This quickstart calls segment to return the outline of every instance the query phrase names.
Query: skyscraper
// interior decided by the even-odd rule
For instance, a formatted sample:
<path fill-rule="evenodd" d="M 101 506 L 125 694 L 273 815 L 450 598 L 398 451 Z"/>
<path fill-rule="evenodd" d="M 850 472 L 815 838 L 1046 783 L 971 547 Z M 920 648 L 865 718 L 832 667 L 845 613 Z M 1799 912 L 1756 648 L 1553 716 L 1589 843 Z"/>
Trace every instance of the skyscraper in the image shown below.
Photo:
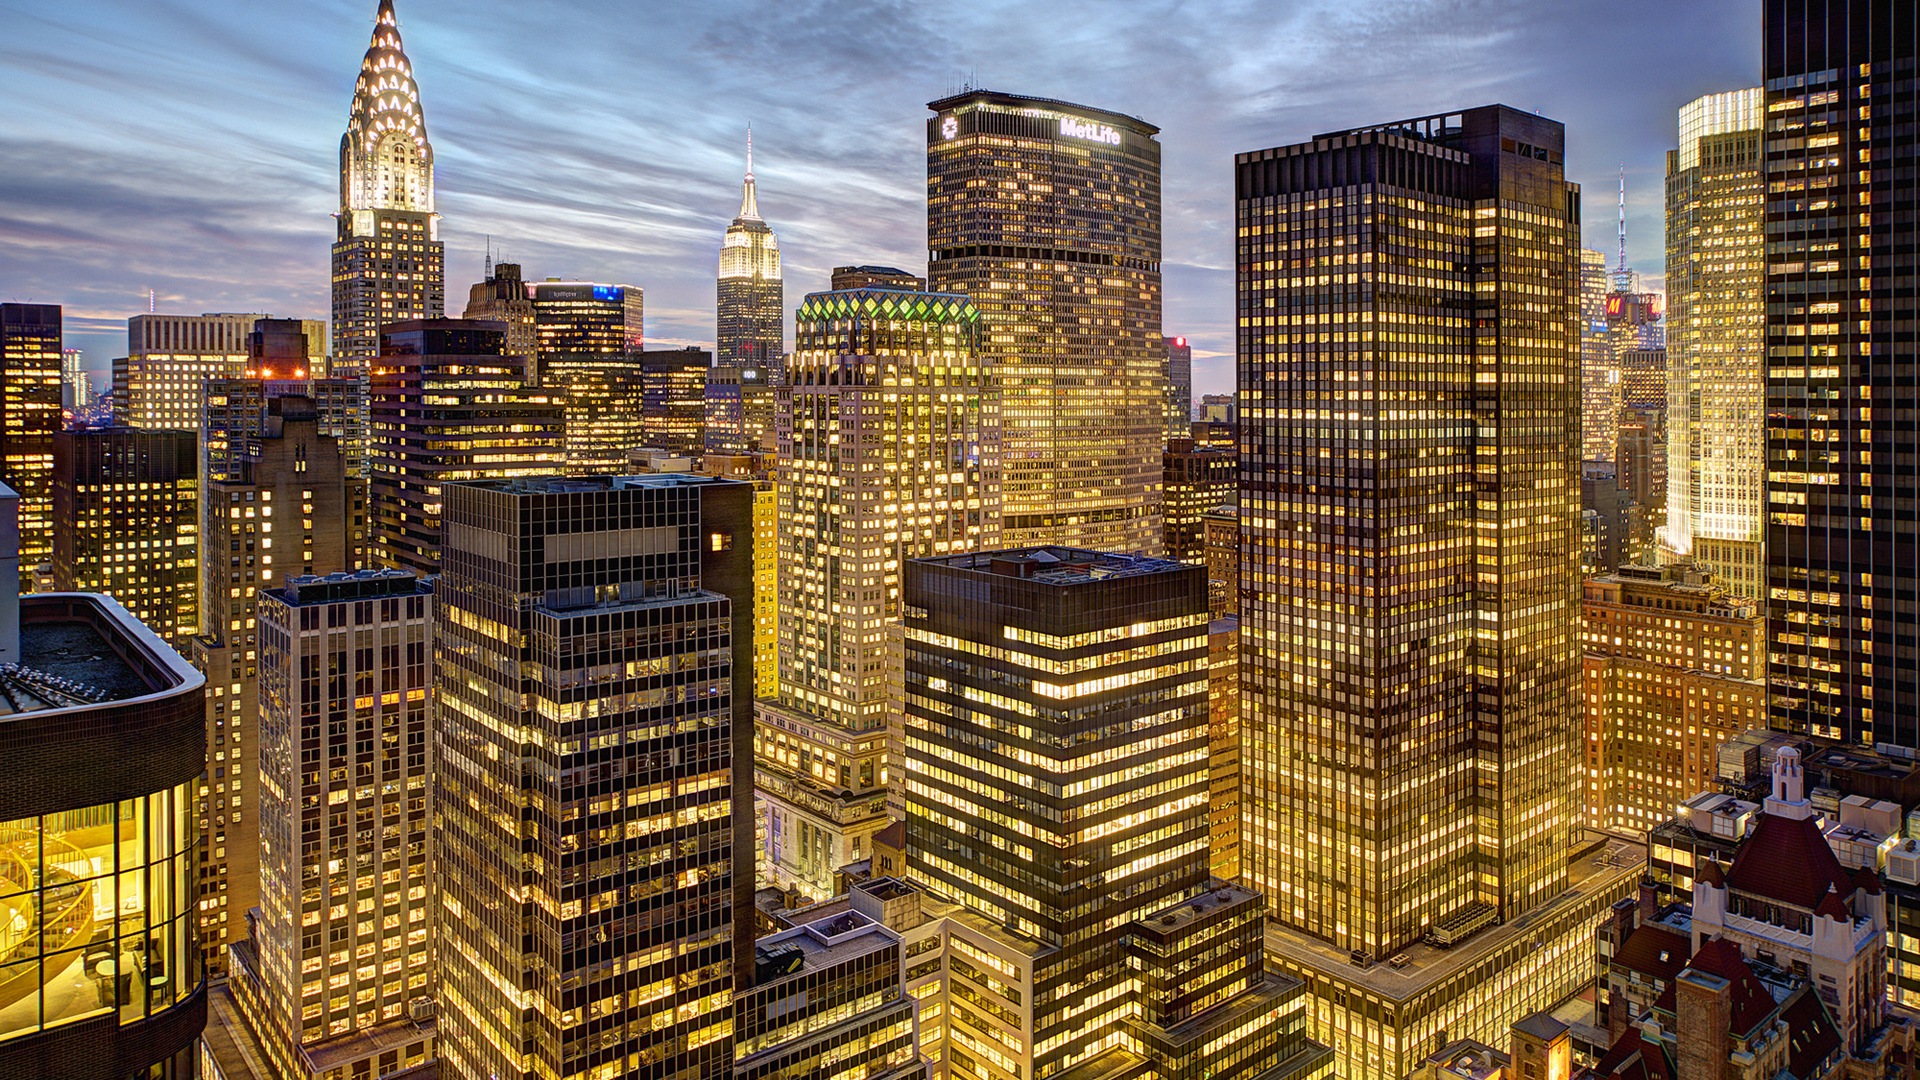
<path fill-rule="evenodd" d="M 1237 158 L 1242 551 L 1243 873 L 1267 897 L 1288 967 L 1313 982 L 1349 1080 L 1406 1075 L 1409 1050 L 1436 1027 L 1485 1041 L 1527 1013 L 1547 1006 L 1589 975 L 1591 924 L 1617 896 L 1569 887 L 1569 853 L 1577 807 L 1579 656 L 1577 335 L 1579 191 L 1564 179 L 1562 125 L 1501 105 L 1328 134 Z M 1543 945 L 1498 983 L 1485 983 L 1457 954 L 1428 957 L 1410 952 L 1427 936 L 1449 945 L 1479 932 L 1504 936 L 1526 914 Z M 1401 969 L 1388 1005 L 1354 1005 L 1380 993 L 1362 972 L 1391 957 Z M 1372 1007 L 1384 1040 L 1347 1027 Z"/>
<path fill-rule="evenodd" d="M 1209 876 L 1208 610 L 1205 568 L 1152 558 L 1045 546 L 909 560 L 903 580 L 905 854 L 909 878 L 961 911 L 944 937 L 954 943 L 940 1008 L 950 1075 L 983 1077 L 1101 1076 L 1250 1078 L 1312 1075 L 1327 1055 L 1305 1039 L 1300 982 L 1266 975 L 1262 943 L 1265 918 L 1259 895 Z M 982 949 L 979 922 L 995 928 Z"/>
<path fill-rule="evenodd" d="M 392 322 L 442 317 L 444 310 L 444 256 L 434 198 L 433 151 L 427 135 L 418 87 L 401 40 L 392 0 L 380 0 L 374 31 L 355 86 L 348 125 L 340 144 L 340 207 L 337 216 L 337 238 L 332 249 L 332 353 L 345 367 L 364 370 L 379 352 L 381 328 Z"/>
<path fill-rule="evenodd" d="M 538 355 L 529 353 L 531 381 L 562 379 L 584 371 L 617 370 L 644 349 L 644 291 L 632 285 L 550 279 L 530 285 Z"/>
<path fill-rule="evenodd" d="M 640 442 L 633 444 L 657 447 L 677 455 L 698 456 L 705 450 L 705 394 L 709 372 L 713 365 L 713 354 L 696 346 L 682 348 L 645 350 L 636 357 L 642 384 Z"/>
<path fill-rule="evenodd" d="M 293 393 L 262 398 L 258 420 L 219 471 L 206 473 L 202 489 L 200 634 L 191 642 L 196 667 L 208 676 L 206 711 L 208 757 L 202 792 L 203 867 L 199 876 L 203 934 L 209 971 L 227 971 L 227 945 L 246 936 L 245 916 L 258 900 L 259 787 L 253 764 L 260 760 L 259 702 L 260 642 L 257 618 L 258 597 L 297 576 L 357 570 L 363 564 L 367 534 L 366 479 L 351 474 L 343 445 L 313 400 Z"/>
<path fill-rule="evenodd" d="M 59 591 L 99 592 L 113 597 L 155 633 L 184 654 L 198 630 L 200 481 L 195 431 L 150 431 L 122 428 L 61 431 L 54 438 L 53 520 L 59 523 L 53 534 L 53 585 Z"/>
<path fill-rule="evenodd" d="M 1613 422 L 1617 417 L 1620 396 L 1619 377 L 1612 341 L 1608 334 L 1606 311 L 1609 280 L 1605 252 L 1582 248 L 1579 253 L 1580 275 L 1578 310 L 1581 369 L 1582 461 L 1613 460 Z"/>
<path fill-rule="evenodd" d="M 493 263 L 490 255 L 485 280 L 470 286 L 468 303 L 462 316 L 465 320 L 488 319 L 506 323 L 506 354 L 527 357 L 533 369 L 537 371 L 539 336 L 536 326 L 537 318 L 530 291 L 522 276 L 522 267 L 516 263 Z"/>
<path fill-rule="evenodd" d="M 51 509 L 54 434 L 62 427 L 60 400 L 62 337 L 62 311 L 58 305 L 0 302 L 0 480 L 18 495 L 20 589 L 31 590 L 36 569 L 51 566 L 53 540 Z"/>
<path fill-rule="evenodd" d="M 366 474 L 367 396 L 360 376 L 315 378 L 306 363 L 316 333 L 324 333 L 324 327 L 313 321 L 261 319 L 249 336 L 247 366 L 239 376 L 206 380 L 202 391 L 203 405 L 196 423 L 201 435 L 202 475 L 210 480 L 227 477 L 254 451 L 249 441 L 266 433 L 276 398 L 304 397 L 312 404 L 321 433 L 335 438 L 346 461 L 347 476 L 363 478 Z"/>
<path fill-rule="evenodd" d="M 91 593 L 20 597 L 9 588 L 0 599 L 0 680 L 6 718 L 0 729 L 0 962 L 0 1074 L 12 1080 L 68 1080 L 75 1077 L 190 1077 L 196 1074 L 196 1043 L 205 1021 L 207 990 L 199 965 L 198 921 L 192 888 L 199 837 L 194 815 L 196 778 L 204 763 L 201 715 L 203 676 L 113 599 Z M 14 576 L 13 492 L 0 486 L 0 575 Z"/>
<path fill-rule="evenodd" d="M 933 290 L 970 296 L 986 322 L 981 358 L 1003 385 L 1005 544 L 1057 543 L 1102 550 L 1147 553 L 1161 550 L 1160 489 L 1167 356 L 1162 333 L 1160 147 L 1156 127 L 1133 117 L 1058 101 L 978 89 L 929 103 L 935 115 L 927 121 L 929 285 Z"/>
<path fill-rule="evenodd" d="M 979 354 L 982 315 L 966 297 L 879 288 L 809 294 L 796 313 L 796 347 L 787 385 L 780 392 L 778 625 L 780 674 L 776 701 L 761 703 L 755 781 L 766 812 L 766 868 L 776 881 L 820 898 L 835 895 L 837 870 L 871 854 L 870 837 L 886 823 L 887 747 L 891 684 L 889 630 L 900 614 L 901 562 L 914 557 L 990 548 L 998 534 L 999 428 L 995 387 Z"/>
<path fill-rule="evenodd" d="M 676 474 L 643 477 L 490 481 L 447 485 L 445 565 L 436 585 L 435 780 L 442 1072 L 450 1080 L 520 1080 L 617 1076 L 725 1076 L 732 1060 L 730 995 L 753 980 L 751 787 L 734 779 L 751 755 L 753 531 L 750 485 Z"/>
<path fill-rule="evenodd" d="M 142 429 L 191 430 L 198 426 L 207 380 L 237 377 L 256 366 L 251 359 L 251 339 L 260 320 L 299 330 L 305 354 L 286 358 L 276 373 L 283 378 L 317 378 L 326 375 L 326 326 L 319 320 L 282 320 L 263 315 L 215 313 L 197 316 L 145 314 L 128 319 L 128 356 L 113 361 L 113 391 L 116 423 Z"/>
<path fill-rule="evenodd" d="M 1765 315 L 1762 302 L 1766 257 L 1763 234 L 1765 183 L 1761 153 L 1763 94 L 1758 87 L 1698 98 L 1679 109 L 1679 148 L 1668 153 L 1666 283 L 1668 300 L 1667 519 L 1661 547 L 1671 555 L 1709 566 L 1720 583 L 1739 596 L 1761 599 L 1763 548 Z"/>
<path fill-rule="evenodd" d="M 1238 458 L 1236 450 L 1215 447 L 1199 448 L 1185 433 L 1169 439 L 1163 455 L 1164 471 L 1163 488 L 1164 551 L 1167 558 L 1190 562 L 1202 562 L 1205 558 L 1205 515 L 1224 504 L 1231 503 L 1236 497 Z"/>
<path fill-rule="evenodd" d="M 62 406 L 69 414 L 86 410 L 92 405 L 93 397 L 91 377 L 86 369 L 83 351 L 74 347 L 61 350 L 62 390 Z"/>
<path fill-rule="evenodd" d="M 1911 630 L 1920 618 L 1920 537 L 1912 520 L 1920 505 L 1920 481 L 1909 467 L 1920 369 L 1912 338 L 1920 257 L 1912 244 L 1916 189 L 1904 173 L 1920 111 L 1920 78 L 1914 70 L 1920 35 L 1911 5 L 1843 0 L 1769 0 L 1765 7 L 1764 60 L 1767 267 L 1766 378 L 1768 524 L 1766 542 L 1772 727 L 1853 741 L 1920 747 L 1920 646 Z"/>
<path fill-rule="evenodd" d="M 1190 438 L 1193 402 L 1192 391 L 1192 350 L 1185 337 L 1163 337 L 1166 350 L 1167 376 L 1167 396 L 1165 408 L 1166 441 Z"/>
<path fill-rule="evenodd" d="M 775 387 L 768 381 L 772 373 L 768 369 L 754 365 L 717 364 L 706 372 L 703 427 L 706 452 L 730 455 L 754 455 L 772 452 L 775 433 Z"/>
<path fill-rule="evenodd" d="M 259 594 L 261 692 L 258 766 L 259 903 L 248 912 L 248 934 L 233 947 L 235 1000 L 260 1052 L 280 1077 L 382 1075 L 426 1061 L 433 1049 L 433 1026 L 412 1003 L 432 995 L 429 781 L 431 593 L 411 572 L 389 570 L 292 576 Z"/>
<path fill-rule="evenodd" d="M 525 385 L 525 358 L 503 355 L 505 329 L 496 322 L 440 319 L 391 324 L 382 332 L 382 355 L 371 363 L 369 445 L 371 563 L 430 575 L 438 570 L 441 538 L 441 485 L 465 480 L 543 475 L 562 469 L 565 458 L 565 410 L 562 397 Z"/>
<path fill-rule="evenodd" d="M 784 289 L 777 237 L 758 212 L 750 130 L 740 210 L 726 230 L 719 257 L 716 299 L 716 356 L 722 365 L 758 366 L 772 373 L 771 385 L 785 384 L 784 355 L 785 331 Z"/>

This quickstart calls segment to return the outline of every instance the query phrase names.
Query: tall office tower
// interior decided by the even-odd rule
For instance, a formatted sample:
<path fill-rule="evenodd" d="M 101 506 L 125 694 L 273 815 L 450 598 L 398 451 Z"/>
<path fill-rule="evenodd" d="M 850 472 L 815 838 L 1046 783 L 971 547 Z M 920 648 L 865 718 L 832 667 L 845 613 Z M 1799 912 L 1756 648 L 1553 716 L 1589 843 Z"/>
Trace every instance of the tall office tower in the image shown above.
<path fill-rule="evenodd" d="M 1763 242 L 1762 90 L 1755 88 L 1700 97 L 1679 110 L 1679 146 L 1667 156 L 1666 200 L 1668 401 L 1668 510 L 1662 548 L 1670 557 L 1706 565 L 1723 586 L 1738 596 L 1762 598 L 1764 453 L 1764 313 L 1762 301 L 1766 257 Z"/>
<path fill-rule="evenodd" d="M 536 371 L 539 343 L 535 309 L 529 289 L 522 277 L 522 267 L 516 263 L 493 263 L 490 258 L 484 281 L 471 285 L 468 303 L 461 317 L 468 320 L 485 319 L 506 323 L 506 354 L 527 357 Z"/>
<path fill-rule="evenodd" d="M 750 130 L 740 210 L 725 231 L 719 257 L 716 291 L 716 355 L 721 364 L 765 368 L 770 374 L 769 382 L 778 387 L 786 382 L 784 285 L 777 237 L 758 212 Z"/>
<path fill-rule="evenodd" d="M 1208 614 L 1204 568 L 1153 558 L 1041 546 L 912 560 L 904 574 L 905 702 L 902 784 L 906 795 L 905 857 L 909 877 L 963 913 L 949 920 L 946 992 L 938 996 L 949 1077 L 1300 1077 L 1324 1071 L 1326 1054 L 1304 1038 L 1300 982 L 1266 974 L 1261 941 L 1265 915 L 1259 895 L 1209 876 Z"/>
<path fill-rule="evenodd" d="M 231 475 L 252 452 L 248 441 L 266 432 L 275 399 L 298 396 L 312 402 L 321 433 L 338 440 L 340 452 L 345 456 L 348 476 L 364 478 L 366 474 L 367 395 L 360 377 L 317 377 L 302 362 L 313 340 L 312 331 L 325 329 L 311 321 L 262 319 L 249 339 L 247 369 L 238 377 L 207 380 L 204 390 L 204 405 L 197 423 L 201 435 L 202 475 L 210 480 Z"/>
<path fill-rule="evenodd" d="M 764 868 L 780 884 L 820 898 L 838 894 L 836 871 L 871 854 L 870 836 L 886 824 L 888 726 L 893 697 L 890 628 L 899 618 L 902 560 L 991 547 L 997 539 L 1001 465 L 997 389 L 981 353 L 982 313 L 966 297 L 899 290 L 863 289 L 809 294 L 796 313 L 796 349 L 780 399 L 778 474 L 779 521 L 779 680 L 776 700 L 761 703 L 757 732 L 756 786 L 766 814 Z"/>
<path fill-rule="evenodd" d="M 0 679 L 6 719 L 0 730 L 0 943 L 0 1074 L 14 1080 L 141 1077 L 145 1080 L 184 1080 L 197 1075 L 195 1044 L 205 1022 L 208 992 L 199 967 L 198 932 L 191 892 L 199 836 L 194 826 L 195 779 L 205 761 L 200 717 L 203 677 L 120 604 L 102 595 L 18 596 L 10 586 L 0 597 Z M 18 573 L 13 491 L 0 486 L 0 576 Z"/>
<path fill-rule="evenodd" d="M 1152 554 L 1162 549 L 1160 486 L 1167 356 L 1162 334 L 1160 148 L 1155 127 L 1136 118 L 1064 102 L 988 91 L 972 91 L 929 103 L 936 115 L 927 121 L 929 287 L 969 296 L 987 323 L 981 357 L 1003 385 L 1004 539 L 1010 545 L 1054 543 L 1104 550 Z"/>
<path fill-rule="evenodd" d="M 1243 880 L 1267 893 L 1283 965 L 1307 978 L 1322 1002 L 1316 1020 L 1341 1053 L 1347 1080 L 1405 1076 L 1435 1031 L 1487 1041 L 1589 977 L 1592 925 L 1630 882 L 1568 865 L 1578 804 L 1579 654 L 1577 333 L 1579 194 L 1564 178 L 1561 124 L 1497 105 L 1318 136 L 1307 142 L 1237 156 L 1242 466 Z M 1423 937 L 1451 945 L 1478 931 L 1494 942 L 1464 955 L 1420 946 Z M 1535 939 L 1539 945 L 1489 978 L 1491 957 Z M 1391 957 L 1396 971 L 1381 980 L 1368 965 Z"/>
<path fill-rule="evenodd" d="M 202 928 L 208 971 L 227 971 L 228 945 L 245 937 L 245 915 L 258 901 L 258 793 L 254 765 L 259 759 L 259 633 L 256 625 L 258 596 L 296 576 L 356 570 L 364 564 L 366 539 L 366 480 L 351 474 L 342 444 L 311 399 L 287 393 L 263 400 L 261 421 L 219 473 L 206 473 L 201 502 L 201 633 L 191 641 L 195 666 L 208 676 L 206 711 L 208 758 L 202 789 L 203 866 L 200 876 Z"/>
<path fill-rule="evenodd" d="M 53 436 L 62 427 L 60 401 L 60 361 L 62 350 L 62 312 L 59 305 L 0 303 L 0 480 L 18 495 L 20 589 L 31 590 L 36 569 L 51 566 L 53 540 L 51 497 L 53 466 Z M 0 595 L 12 587 L 0 582 Z"/>
<path fill-rule="evenodd" d="M 1631 409 L 1640 408 L 1666 409 L 1668 404 L 1668 355 L 1665 346 L 1629 349 L 1621 358 L 1620 369 L 1621 399 L 1623 407 Z"/>
<path fill-rule="evenodd" d="M 363 372 L 380 351 L 380 333 L 388 323 L 441 317 L 444 312 L 444 256 L 435 208 L 432 146 L 428 140 L 417 82 L 401 41 L 392 0 L 380 0 L 374 29 L 355 87 L 348 124 L 340 144 L 340 206 L 337 215 L 337 238 L 332 249 L 332 352 L 343 367 Z"/>
<path fill-rule="evenodd" d="M 1911 5 L 1860 0 L 1769 0 L 1764 9 L 1767 201 L 1766 441 L 1768 518 L 1766 541 L 1772 727 L 1859 742 L 1920 747 L 1920 642 L 1911 630 L 1920 619 L 1920 525 L 1920 477 L 1901 463 L 1911 460 L 1914 437 L 1910 419 L 1920 402 L 1920 365 L 1912 339 L 1920 258 L 1912 240 L 1917 191 L 1906 171 L 1920 114 L 1920 28 Z"/>
<path fill-rule="evenodd" d="M 1667 502 L 1667 436 L 1666 413 L 1663 407 L 1629 407 L 1622 409 L 1617 431 L 1616 473 L 1619 490 L 1628 500 L 1627 514 L 1626 555 L 1629 560 L 1646 564 L 1657 563 L 1657 535 L 1663 526 Z"/>
<path fill-rule="evenodd" d="M 1766 705 L 1764 616 L 1755 601 L 1726 593 L 1706 571 L 1684 566 L 1628 567 L 1585 581 L 1583 598 L 1585 753 L 1584 816 L 1589 827 L 1638 836 L 1672 818 L 1675 806 L 1718 785 L 1717 752 L 1722 742 L 1764 723 Z"/>
<path fill-rule="evenodd" d="M 1163 456 L 1163 493 L 1164 551 L 1167 558 L 1190 562 L 1205 562 L 1205 515 L 1222 505 L 1233 501 L 1237 491 L 1238 455 L 1236 451 L 1222 448 L 1197 448 L 1191 438 L 1182 436 L 1168 440 Z"/>
<path fill-rule="evenodd" d="M 126 428 L 60 431 L 54 437 L 53 520 L 59 523 L 53 542 L 53 585 L 58 591 L 104 592 L 133 612 L 142 623 L 185 655 L 198 628 L 200 483 L 196 434 L 192 431 L 148 431 Z"/>
<path fill-rule="evenodd" d="M 565 409 L 562 397 L 525 385 L 525 358 L 503 355 L 504 330 L 494 322 L 439 319 L 391 324 L 381 333 L 382 347 L 370 374 L 368 442 L 370 565 L 410 569 L 426 577 L 439 570 L 442 485 L 466 480 L 544 475 L 560 471 L 565 461 Z"/>
<path fill-rule="evenodd" d="M 259 901 L 248 913 L 249 933 L 234 944 L 233 997 L 271 1076 L 281 1080 L 390 1075 L 432 1057 L 434 1025 L 417 1003 L 434 993 L 430 929 L 429 813 L 431 588 L 405 570 L 291 576 L 260 592 Z"/>
<path fill-rule="evenodd" d="M 1609 277 L 1605 253 L 1583 247 L 1580 251 L 1578 310 L 1581 374 L 1582 460 L 1613 460 L 1613 421 L 1619 409 L 1619 379 L 1612 341 L 1608 333 L 1607 308 Z"/>
<path fill-rule="evenodd" d="M 83 350 L 72 348 L 61 350 L 62 408 L 69 414 L 85 411 L 91 405 L 93 398 L 91 378 L 85 367 Z"/>
<path fill-rule="evenodd" d="M 259 320 L 300 327 L 305 355 L 287 358 L 280 376 L 288 378 L 320 377 L 326 373 L 326 324 L 317 320 L 279 320 L 257 314 L 215 314 L 184 316 L 147 314 L 128 319 L 128 355 L 114 360 L 113 385 L 115 423 L 130 427 L 166 430 L 190 430 L 197 426 L 204 401 L 204 386 L 207 380 L 241 376 L 250 368 L 250 341 Z"/>
<path fill-rule="evenodd" d="M 1238 506 L 1231 502 L 1211 508 L 1203 517 L 1203 563 L 1208 568 L 1210 614 L 1216 620 L 1229 615 L 1237 616 L 1239 610 L 1240 558 Z"/>
<path fill-rule="evenodd" d="M 1209 864 L 1212 875 L 1227 881 L 1238 881 L 1240 874 L 1240 756 L 1239 621 L 1237 615 L 1213 617 L 1208 629 L 1209 839 Z M 1209 606 L 1211 614 L 1214 581 L 1209 577 Z"/>
<path fill-rule="evenodd" d="M 1192 351 L 1185 337 L 1165 337 L 1167 372 L 1167 395 L 1165 407 L 1166 441 L 1191 438 L 1193 402 L 1192 389 Z"/>
<path fill-rule="evenodd" d="M 441 907 L 437 917 L 442 1075 L 451 1080 L 520 1080 L 617 1076 L 722 1077 L 731 1067 L 731 993 L 753 982 L 751 785 L 734 779 L 750 760 L 752 703 L 752 489 L 746 484 L 679 473 L 636 477 L 546 478 L 447 485 L 444 568 L 435 586 L 435 856 Z"/>
<path fill-rule="evenodd" d="M 713 368 L 713 353 L 688 345 L 682 348 L 645 350 L 636 357 L 643 387 L 639 445 L 656 447 L 677 455 L 699 456 L 705 449 L 705 394 L 709 371 Z"/>
<path fill-rule="evenodd" d="M 537 356 L 529 354 L 529 381 L 550 382 L 586 371 L 618 371 L 628 366 L 630 359 L 644 350 L 644 290 L 630 285 L 547 280 L 528 287 L 534 307 Z"/>
<path fill-rule="evenodd" d="M 770 370 L 757 366 L 719 364 L 706 371 L 703 426 L 706 452 L 730 455 L 754 455 L 772 451 L 775 433 L 775 389 L 769 381 Z"/>
<path fill-rule="evenodd" d="M 925 278 L 895 267 L 873 265 L 835 266 L 830 277 L 830 288 L 834 291 L 871 287 L 893 288 L 923 291 L 927 287 Z"/>

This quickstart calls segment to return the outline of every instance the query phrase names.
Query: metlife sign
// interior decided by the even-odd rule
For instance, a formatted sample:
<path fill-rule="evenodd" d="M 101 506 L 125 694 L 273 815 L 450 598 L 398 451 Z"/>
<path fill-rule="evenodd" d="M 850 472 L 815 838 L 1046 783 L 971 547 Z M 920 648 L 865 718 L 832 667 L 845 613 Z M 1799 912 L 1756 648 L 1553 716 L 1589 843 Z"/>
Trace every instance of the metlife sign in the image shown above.
<path fill-rule="evenodd" d="M 1112 127 L 1072 117 L 1061 116 L 1058 130 L 1061 136 L 1118 146 L 1123 142 L 1120 131 Z"/>

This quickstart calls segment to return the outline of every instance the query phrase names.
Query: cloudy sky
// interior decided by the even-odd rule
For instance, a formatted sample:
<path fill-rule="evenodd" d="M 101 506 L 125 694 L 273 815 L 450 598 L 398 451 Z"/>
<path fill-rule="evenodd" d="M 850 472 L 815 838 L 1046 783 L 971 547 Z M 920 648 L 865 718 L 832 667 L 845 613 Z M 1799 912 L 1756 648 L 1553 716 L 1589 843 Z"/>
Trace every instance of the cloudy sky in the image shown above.
<path fill-rule="evenodd" d="M 753 124 L 761 211 L 781 237 L 790 307 L 841 263 L 877 262 L 924 270 L 924 104 L 964 83 L 1080 102 L 1141 116 L 1163 128 L 1165 329 L 1195 342 L 1196 394 L 1232 388 L 1231 155 L 1334 129 L 1500 101 L 1566 122 L 1569 174 L 1586 188 L 1587 244 L 1613 252 L 1617 168 L 1628 170 L 1631 262 L 1659 280 L 1661 176 L 1678 106 L 1697 96 L 1757 82 L 1760 0 L 985 0 L 933 3 L 898 0 L 396 0 L 436 156 L 450 308 L 480 276 L 487 237 L 529 275 L 629 282 L 644 287 L 650 342 L 711 344 L 718 238 L 737 207 L 745 126 Z M 0 0 L 0 99 L 0 298 L 65 304 L 69 340 L 99 369 L 125 350 L 124 319 L 145 310 L 150 288 L 161 312 L 252 311 L 325 319 L 339 140 L 377 0 Z"/>

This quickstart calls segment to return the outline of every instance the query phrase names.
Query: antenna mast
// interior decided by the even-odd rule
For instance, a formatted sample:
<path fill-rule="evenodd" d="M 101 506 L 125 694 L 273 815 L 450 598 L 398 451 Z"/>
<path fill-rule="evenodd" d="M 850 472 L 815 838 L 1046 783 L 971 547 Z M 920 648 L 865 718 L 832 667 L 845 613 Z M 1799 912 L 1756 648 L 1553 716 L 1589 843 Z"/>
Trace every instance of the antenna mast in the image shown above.
<path fill-rule="evenodd" d="M 1619 181 L 1618 210 L 1618 263 L 1614 274 L 1615 284 L 1615 291 L 1623 293 L 1631 291 L 1632 275 L 1627 262 L 1627 236 L 1626 185 L 1624 161 L 1620 164 Z"/>

